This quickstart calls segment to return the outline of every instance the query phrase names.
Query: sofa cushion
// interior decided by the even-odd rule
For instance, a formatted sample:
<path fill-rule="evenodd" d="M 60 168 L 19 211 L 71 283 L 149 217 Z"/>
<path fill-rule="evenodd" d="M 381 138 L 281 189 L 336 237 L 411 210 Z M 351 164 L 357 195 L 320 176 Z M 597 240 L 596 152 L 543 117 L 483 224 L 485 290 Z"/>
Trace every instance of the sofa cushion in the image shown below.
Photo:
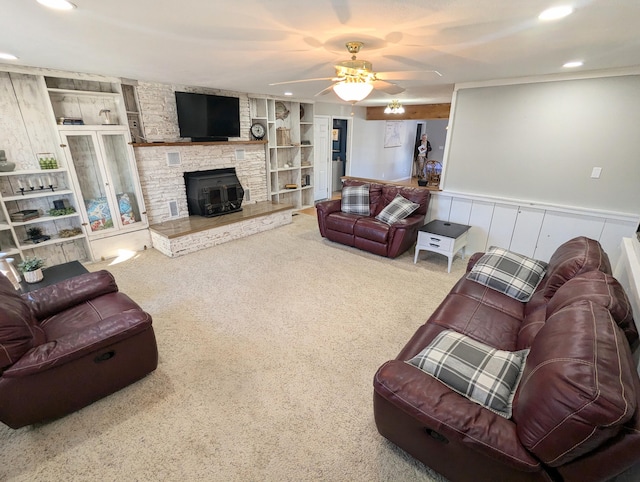
<path fill-rule="evenodd" d="M 594 270 L 599 270 L 608 274 L 612 274 L 611 266 L 607 255 L 597 241 L 583 236 L 572 239 L 564 243 L 556 249 L 549 262 L 546 279 L 544 281 L 544 297 L 551 298 L 557 289 L 570 279 L 581 273 Z"/>
<path fill-rule="evenodd" d="M 623 331 L 632 349 L 637 344 L 638 334 L 634 321 L 630 302 L 623 288 L 617 280 L 611 275 L 598 270 L 581 273 L 569 280 L 558 289 L 549 301 L 546 313 L 548 317 L 559 310 L 580 300 L 589 300 L 607 309 L 611 314 L 614 320 Z"/>
<path fill-rule="evenodd" d="M 422 351 L 408 362 L 438 379 L 455 391 L 480 404 L 492 411 L 506 418 L 510 418 L 513 397 L 522 374 L 528 350 L 513 353 L 496 349 L 451 330 L 444 330 Z"/>
<path fill-rule="evenodd" d="M 412 213 L 417 210 L 420 205 L 405 198 L 399 194 L 374 218 L 376 219 L 390 225 L 404 219 Z"/>
<path fill-rule="evenodd" d="M 522 302 L 528 302 L 544 275 L 548 264 L 498 247 L 492 246 L 485 255 L 477 261 L 467 276 L 467 278 L 493 289 Z"/>
<path fill-rule="evenodd" d="M 565 464 L 593 450 L 618 433 L 623 425 L 634 415 L 636 408 L 636 373 L 628 343 L 607 309 L 591 301 L 582 300 L 558 310 L 550 316 L 533 341 L 527 360 L 522 380 L 514 403 L 513 418 L 517 425 L 517 432 L 522 444 L 543 462 L 554 467 Z"/>
<path fill-rule="evenodd" d="M 327 230 L 335 231 L 352 235 L 357 221 L 362 218 L 362 216 L 345 213 L 340 211 L 329 214 L 326 218 L 325 222 Z"/>
<path fill-rule="evenodd" d="M 387 243 L 390 229 L 388 225 L 370 217 L 358 219 L 353 231 L 355 236 L 380 243 Z"/>
<path fill-rule="evenodd" d="M 369 184 L 369 203 L 370 207 L 369 216 L 375 216 L 382 208 L 382 185 L 377 183 L 355 179 L 345 179 L 343 182 L 343 187 L 358 186 Z"/>
<path fill-rule="evenodd" d="M 28 305 L 15 290 L 11 282 L 4 276 L 0 274 L 0 328 L 0 372 L 14 363 L 35 345 L 36 331 L 41 331 L 35 325 L 34 317 Z"/>
<path fill-rule="evenodd" d="M 370 184 L 364 184 L 357 186 L 349 186 L 343 187 L 341 197 L 341 211 L 345 213 L 356 214 L 367 216 L 370 214 L 369 197 L 369 192 Z"/>

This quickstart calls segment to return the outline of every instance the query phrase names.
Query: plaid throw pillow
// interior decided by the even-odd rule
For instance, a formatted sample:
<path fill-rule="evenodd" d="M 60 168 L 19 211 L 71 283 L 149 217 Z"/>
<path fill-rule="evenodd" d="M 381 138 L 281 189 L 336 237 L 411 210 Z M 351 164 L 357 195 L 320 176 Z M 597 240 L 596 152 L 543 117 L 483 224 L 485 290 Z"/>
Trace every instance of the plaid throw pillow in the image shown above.
<path fill-rule="evenodd" d="M 405 218 L 418 209 L 420 205 L 411 201 L 398 194 L 376 217 L 376 219 L 390 225 Z"/>
<path fill-rule="evenodd" d="M 513 398 L 522 375 L 529 350 L 510 352 L 496 349 L 451 330 L 444 330 L 423 350 L 408 362 L 436 378 L 453 390 L 505 418 L 511 418 Z"/>
<path fill-rule="evenodd" d="M 341 211 L 345 213 L 364 215 L 368 217 L 370 213 L 369 198 L 369 192 L 370 184 L 363 184 L 365 185 L 343 187 L 341 197 Z"/>
<path fill-rule="evenodd" d="M 471 270 L 466 278 L 498 291 L 519 301 L 526 302 L 530 299 L 539 283 L 545 275 L 548 264 L 498 247 L 492 246 L 486 254 L 481 257 Z"/>

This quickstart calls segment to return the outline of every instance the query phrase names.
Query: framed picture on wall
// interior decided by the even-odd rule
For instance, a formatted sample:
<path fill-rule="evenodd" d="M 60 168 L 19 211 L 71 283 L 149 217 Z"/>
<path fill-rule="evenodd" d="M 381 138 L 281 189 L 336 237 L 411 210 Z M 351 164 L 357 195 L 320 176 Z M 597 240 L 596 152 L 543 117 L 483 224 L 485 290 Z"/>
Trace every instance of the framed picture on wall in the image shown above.
<path fill-rule="evenodd" d="M 385 129 L 384 148 L 397 147 L 402 146 L 403 128 L 404 124 L 403 121 L 386 121 Z"/>
<path fill-rule="evenodd" d="M 340 130 L 338 129 L 333 129 L 332 132 L 332 141 L 339 141 L 339 136 Z"/>

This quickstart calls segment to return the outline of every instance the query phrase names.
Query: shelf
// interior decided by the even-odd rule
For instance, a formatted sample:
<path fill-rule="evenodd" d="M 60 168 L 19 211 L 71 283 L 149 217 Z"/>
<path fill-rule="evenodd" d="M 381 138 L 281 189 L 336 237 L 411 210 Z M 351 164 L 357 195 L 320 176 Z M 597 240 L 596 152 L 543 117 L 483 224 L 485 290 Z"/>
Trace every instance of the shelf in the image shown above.
<path fill-rule="evenodd" d="M 0 231 L 9 230 L 11 229 L 11 226 L 9 224 L 2 222 L 0 222 Z"/>
<path fill-rule="evenodd" d="M 64 95 L 87 96 L 105 97 L 114 98 L 119 98 L 120 94 L 111 92 L 87 91 L 70 89 L 50 88 L 46 88 L 50 94 Z"/>
<path fill-rule="evenodd" d="M 12 222 L 12 226 L 22 226 L 35 223 L 46 222 L 54 221 L 62 219 L 66 219 L 75 217 L 79 217 L 79 213 L 75 213 L 66 215 L 54 216 L 43 216 L 36 218 L 31 219 L 27 221 L 21 222 Z"/>
<path fill-rule="evenodd" d="M 44 169 L 24 170 L 5 172 L 0 172 L 0 176 L 24 175 L 39 175 L 53 173 L 64 172 L 68 171 L 64 168 L 59 168 L 55 169 Z"/>
<path fill-rule="evenodd" d="M 266 144 L 268 140 L 255 140 L 253 141 L 223 141 L 201 142 L 188 142 L 186 141 L 182 142 L 178 141 L 172 142 L 164 142 L 142 143 L 132 143 L 131 145 L 134 147 L 152 147 L 175 146 L 185 147 L 203 145 L 228 145 L 251 144 Z"/>
<path fill-rule="evenodd" d="M 50 245 L 71 241 L 78 239 L 86 238 L 86 234 L 81 234 L 79 235 L 65 238 L 55 237 L 52 236 L 49 240 L 34 244 L 21 244 L 19 247 L 21 250 L 34 249 L 45 246 Z"/>
<path fill-rule="evenodd" d="M 4 196 L 3 199 L 5 201 L 18 201 L 27 199 L 31 199 L 47 197 L 61 195 L 73 194 L 73 191 L 66 189 L 53 191 L 47 190 L 28 192 L 26 190 L 24 195 L 20 195 Z"/>
<path fill-rule="evenodd" d="M 117 124 L 90 124 L 74 125 L 70 124 L 64 125 L 57 124 L 58 131 L 66 131 L 70 130 L 75 131 L 109 131 L 120 132 L 124 129 L 128 129 L 127 125 Z"/>
<path fill-rule="evenodd" d="M 12 256 L 13 255 L 20 254 L 20 252 L 17 248 L 13 248 L 7 249 L 3 248 L 1 252 L 8 257 Z"/>

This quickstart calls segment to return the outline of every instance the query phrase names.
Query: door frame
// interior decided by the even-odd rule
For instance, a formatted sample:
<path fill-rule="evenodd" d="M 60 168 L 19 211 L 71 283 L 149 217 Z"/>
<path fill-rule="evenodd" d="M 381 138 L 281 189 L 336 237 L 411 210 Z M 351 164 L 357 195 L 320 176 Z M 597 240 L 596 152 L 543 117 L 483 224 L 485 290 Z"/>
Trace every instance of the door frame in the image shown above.
<path fill-rule="evenodd" d="M 333 120 L 337 119 L 346 121 L 346 133 L 347 137 L 346 142 L 345 169 L 345 175 L 350 177 L 351 173 L 351 158 L 353 137 L 352 133 L 353 129 L 353 116 L 339 116 L 335 115 L 331 117 L 331 126 L 333 126 Z M 331 185 L 331 192 L 341 191 L 342 186 L 335 186 Z M 331 176 L 331 183 L 333 180 Z"/>

